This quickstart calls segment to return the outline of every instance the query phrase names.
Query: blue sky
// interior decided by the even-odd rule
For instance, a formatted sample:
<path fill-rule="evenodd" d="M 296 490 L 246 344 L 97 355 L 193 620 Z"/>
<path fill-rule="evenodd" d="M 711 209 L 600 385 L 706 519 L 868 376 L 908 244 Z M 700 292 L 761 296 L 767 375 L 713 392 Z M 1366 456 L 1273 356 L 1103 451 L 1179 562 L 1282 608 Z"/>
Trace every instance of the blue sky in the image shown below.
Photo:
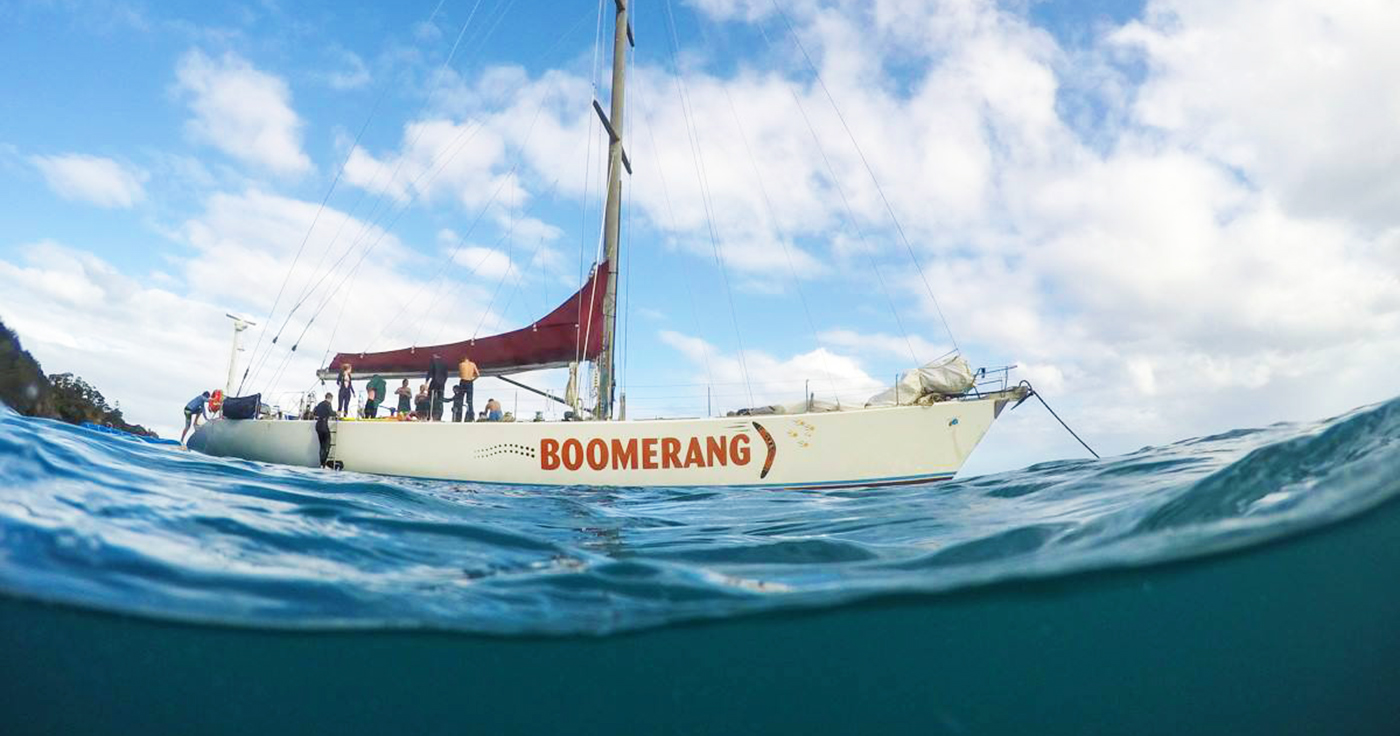
<path fill-rule="evenodd" d="M 1367 107 L 1385 104 L 1395 60 L 1378 32 L 1400 25 L 1396 10 L 1305 2 L 1035 2 L 807 0 L 784 4 L 796 38 L 768 0 L 671 0 L 678 48 L 673 50 L 667 2 L 639 1 L 628 116 L 630 265 L 625 383 L 633 416 L 703 413 L 707 385 L 718 409 L 801 397 L 802 385 L 855 400 L 951 345 L 918 272 L 922 269 L 963 350 L 976 366 L 1014 363 L 1108 453 L 1248 424 L 1319 417 L 1395 394 L 1396 339 L 1395 142 Z M 304 235 L 312 233 L 287 288 L 298 291 L 359 234 L 380 243 L 355 281 L 332 301 L 278 381 L 260 378 L 269 393 L 305 390 L 324 351 L 380 349 L 469 337 L 528 324 L 574 289 L 597 241 L 603 139 L 589 108 L 595 70 L 597 7 L 590 3 L 449 0 L 414 3 L 181 3 L 0 1 L 0 275 L 14 285 L 0 294 L 0 314 L 50 370 L 87 376 L 138 420 L 169 431 L 186 396 L 222 383 L 228 348 L 226 310 L 263 320 Z M 1047 418 L 1025 407 L 997 427 L 969 470 L 995 470 L 1077 453 Z M 347 156 L 349 162 L 314 229 L 310 223 Z M 885 194 L 910 240 L 906 249 L 880 197 Z M 554 371 L 531 379 L 559 390 L 564 376 Z M 818 64 L 819 84 L 794 41 Z"/>

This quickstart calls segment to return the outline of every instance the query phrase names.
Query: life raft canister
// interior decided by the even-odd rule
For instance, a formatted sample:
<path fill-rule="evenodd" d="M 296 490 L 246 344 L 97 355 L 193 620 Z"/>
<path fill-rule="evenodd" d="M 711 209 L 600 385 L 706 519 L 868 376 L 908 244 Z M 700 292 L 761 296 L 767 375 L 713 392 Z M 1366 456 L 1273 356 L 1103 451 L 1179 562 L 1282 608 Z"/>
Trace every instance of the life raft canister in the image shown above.
<path fill-rule="evenodd" d="M 224 400 L 224 395 L 222 391 L 216 389 L 211 395 L 208 401 L 208 408 L 211 413 L 220 411 Z"/>

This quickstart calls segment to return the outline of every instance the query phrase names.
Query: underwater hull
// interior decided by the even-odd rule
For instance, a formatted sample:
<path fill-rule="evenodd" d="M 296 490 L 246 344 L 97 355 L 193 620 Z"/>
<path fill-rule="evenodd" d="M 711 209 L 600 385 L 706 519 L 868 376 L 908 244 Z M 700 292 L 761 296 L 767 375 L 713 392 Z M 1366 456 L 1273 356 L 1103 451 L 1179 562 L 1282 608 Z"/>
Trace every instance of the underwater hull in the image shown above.
<path fill-rule="evenodd" d="M 951 478 L 962 466 L 1006 404 L 1020 396 L 1013 391 L 983 397 L 925 405 L 792 415 L 605 422 L 454 423 L 346 420 L 334 423 L 332 459 L 352 471 L 408 477 L 527 485 L 831 487 L 914 483 Z M 308 467 L 319 466 L 318 444 L 312 421 L 216 419 L 200 428 L 190 439 L 190 447 L 205 454 Z"/>

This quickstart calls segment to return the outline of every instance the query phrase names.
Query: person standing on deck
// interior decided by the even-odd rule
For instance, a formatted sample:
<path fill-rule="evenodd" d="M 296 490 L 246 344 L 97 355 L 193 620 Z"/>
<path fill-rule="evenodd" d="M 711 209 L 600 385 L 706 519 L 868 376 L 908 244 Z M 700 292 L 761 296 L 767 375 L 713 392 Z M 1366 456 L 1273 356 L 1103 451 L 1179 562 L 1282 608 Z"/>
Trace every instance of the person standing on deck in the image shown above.
<path fill-rule="evenodd" d="M 448 373 L 447 366 L 439 354 L 433 354 L 426 376 L 428 382 L 432 421 L 441 421 L 443 412 L 443 395 Z"/>
<path fill-rule="evenodd" d="M 409 385 L 409 380 L 404 378 L 401 385 L 396 391 L 397 401 L 397 415 L 403 417 L 407 417 L 411 410 L 411 406 L 413 397 L 413 393 Z"/>
<path fill-rule="evenodd" d="M 364 418 L 371 419 L 377 418 L 378 407 L 379 407 L 378 395 L 373 387 L 367 390 L 367 399 L 364 408 Z"/>
<path fill-rule="evenodd" d="M 379 406 L 383 403 L 387 396 L 387 388 L 386 383 L 382 377 L 378 374 L 374 374 L 367 384 L 367 390 L 369 393 L 369 398 L 373 400 L 374 405 L 372 410 L 368 401 L 366 407 L 366 414 L 367 418 L 377 418 L 377 413 Z"/>
<path fill-rule="evenodd" d="M 342 417 L 348 415 L 350 404 L 354 393 L 352 381 L 352 369 L 350 363 L 346 363 L 342 365 L 340 373 L 337 378 L 337 384 L 339 387 L 339 413 Z"/>
<path fill-rule="evenodd" d="M 461 391 L 465 401 L 465 421 L 472 422 L 475 416 L 473 401 L 474 387 L 474 381 L 480 376 L 480 372 L 475 363 L 471 361 L 469 357 L 464 356 L 458 366 L 459 372 L 459 382 L 458 387 Z M 460 421 L 456 417 L 457 408 L 454 402 L 454 421 Z"/>
<path fill-rule="evenodd" d="M 427 383 L 420 384 L 420 389 L 414 400 L 415 415 L 417 419 L 425 421 L 429 418 L 430 408 L 430 395 Z"/>
<path fill-rule="evenodd" d="M 319 450 L 320 466 L 325 468 L 330 450 L 330 435 L 329 420 L 335 417 L 335 412 L 331 403 L 333 396 L 329 391 L 325 396 L 324 400 L 315 407 L 311 415 L 316 419 L 315 429 L 319 444 Z"/>
<path fill-rule="evenodd" d="M 197 428 L 200 417 L 207 420 L 206 403 L 211 395 L 209 391 L 204 391 L 201 395 L 196 397 L 186 404 L 184 408 L 184 415 L 185 421 L 180 442 L 184 445 L 186 436 L 191 428 L 191 423 Z"/>
<path fill-rule="evenodd" d="M 455 423 L 463 421 L 463 401 L 466 394 L 464 387 L 464 382 L 460 382 L 453 387 L 452 410 L 451 421 Z"/>

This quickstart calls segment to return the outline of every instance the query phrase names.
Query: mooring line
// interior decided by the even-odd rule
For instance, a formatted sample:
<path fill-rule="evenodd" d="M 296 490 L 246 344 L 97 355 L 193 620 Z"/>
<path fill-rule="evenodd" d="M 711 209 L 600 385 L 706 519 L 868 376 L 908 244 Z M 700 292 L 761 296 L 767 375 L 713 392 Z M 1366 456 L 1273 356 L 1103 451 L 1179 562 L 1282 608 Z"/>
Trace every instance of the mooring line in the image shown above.
<path fill-rule="evenodd" d="M 1019 385 L 1025 387 L 1029 392 L 1027 396 L 1021 400 L 1018 404 L 1033 396 L 1037 399 L 1066 431 L 1075 439 L 1096 459 L 1100 459 L 1100 455 L 1096 452 L 1076 433 L 1067 424 L 1048 404 L 1038 392 L 1033 387 L 1028 381 L 1022 380 Z"/>

